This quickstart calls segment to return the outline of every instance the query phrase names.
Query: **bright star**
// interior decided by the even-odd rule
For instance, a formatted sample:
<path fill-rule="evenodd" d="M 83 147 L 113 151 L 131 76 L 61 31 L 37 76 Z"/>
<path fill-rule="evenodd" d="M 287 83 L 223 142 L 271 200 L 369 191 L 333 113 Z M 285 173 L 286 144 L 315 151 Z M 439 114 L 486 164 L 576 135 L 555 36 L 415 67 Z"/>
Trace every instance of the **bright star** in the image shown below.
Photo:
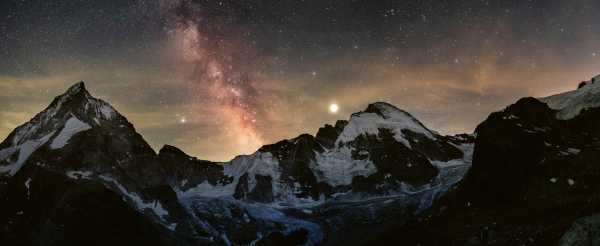
<path fill-rule="evenodd" d="M 339 108 L 339 107 L 336 103 L 332 103 L 331 105 L 330 103 L 329 109 L 330 113 L 333 113 L 334 114 L 338 112 Z"/>

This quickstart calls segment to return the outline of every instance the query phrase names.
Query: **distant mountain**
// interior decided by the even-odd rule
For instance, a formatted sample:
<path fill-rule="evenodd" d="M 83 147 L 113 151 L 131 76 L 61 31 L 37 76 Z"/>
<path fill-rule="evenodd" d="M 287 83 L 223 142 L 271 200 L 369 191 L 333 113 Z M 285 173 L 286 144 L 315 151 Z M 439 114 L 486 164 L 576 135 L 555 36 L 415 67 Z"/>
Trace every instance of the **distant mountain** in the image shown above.
<path fill-rule="evenodd" d="M 322 127 L 315 136 L 306 134 L 263 147 L 251 155 L 239 156 L 227 163 L 217 163 L 195 159 L 173 146 L 165 146 L 156 154 L 128 121 L 106 102 L 92 97 L 81 81 L 70 88 L 30 121 L 15 129 L 0 145 L 0 198 L 2 205 L 0 212 L 0 241 L 13 245 L 46 245 L 121 244 L 182 245 L 215 244 L 224 245 L 255 244 L 264 245 L 361 243 L 361 235 L 356 233 L 367 228 L 374 231 L 383 230 L 393 215 L 411 219 L 429 208 L 435 200 L 461 179 L 470 166 L 473 149 L 473 137 L 469 135 L 443 136 L 427 128 L 410 114 L 386 103 L 372 103 L 364 111 L 353 114 L 349 120 Z"/>
<path fill-rule="evenodd" d="M 305 134 L 292 139 L 264 146 L 252 155 L 237 157 L 229 163 L 213 163 L 195 160 L 174 147 L 166 146 L 159 152 L 162 162 L 168 165 L 170 170 L 174 171 L 172 186 L 180 190 L 183 196 L 224 197 L 229 196 L 242 200 L 248 200 L 267 203 L 277 202 L 292 203 L 314 202 L 344 195 L 363 193 L 367 196 L 374 195 L 391 195 L 428 184 L 438 175 L 440 166 L 469 163 L 470 151 L 470 138 L 466 136 L 450 137 L 442 136 L 426 128 L 409 114 L 386 103 L 373 103 L 365 111 L 353 114 L 349 121 L 338 121 L 335 127 L 327 125 L 319 130 L 315 137 Z"/>

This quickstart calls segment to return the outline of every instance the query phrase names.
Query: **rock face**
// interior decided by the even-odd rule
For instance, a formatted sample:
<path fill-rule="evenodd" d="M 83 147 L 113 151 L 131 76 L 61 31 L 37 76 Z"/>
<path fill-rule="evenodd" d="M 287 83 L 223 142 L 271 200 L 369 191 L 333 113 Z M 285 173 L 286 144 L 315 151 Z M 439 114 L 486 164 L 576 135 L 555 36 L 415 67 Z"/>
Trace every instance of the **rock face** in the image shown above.
<path fill-rule="evenodd" d="M 430 207 L 435 200 L 461 179 L 470 166 L 474 139 L 470 135 L 444 136 L 428 129 L 411 115 L 387 103 L 374 103 L 346 120 L 322 127 L 315 136 L 306 134 L 262 147 L 252 155 L 240 156 L 224 164 L 195 159 L 173 146 L 164 146 L 157 155 L 127 120 L 106 102 L 92 97 L 82 82 L 74 85 L 29 122 L 17 128 L 0 145 L 0 243 L 10 245 L 147 244 L 151 245 L 254 244 L 264 245 L 361 243 L 359 232 L 365 228 L 383 230 L 391 217 L 413 218 Z"/>
<path fill-rule="evenodd" d="M 600 170 L 600 110 L 591 104 L 583 106 L 574 102 L 592 102 L 600 98 L 600 94 L 595 93 L 598 84 L 590 83 L 580 88 L 581 93 L 570 92 L 542 99 L 524 98 L 500 112 L 493 113 L 477 127 L 472 167 L 455 190 L 448 193 L 423 216 L 408 223 L 395 226 L 393 231 L 384 233 L 372 241 L 386 240 L 407 244 L 432 245 L 552 245 L 557 243 L 563 234 L 577 218 L 597 213 L 600 203 L 598 197 Z M 581 229 L 574 228 L 560 242 L 573 242 L 574 234 Z M 594 241 L 584 238 L 594 234 L 587 234 L 582 240 Z"/>

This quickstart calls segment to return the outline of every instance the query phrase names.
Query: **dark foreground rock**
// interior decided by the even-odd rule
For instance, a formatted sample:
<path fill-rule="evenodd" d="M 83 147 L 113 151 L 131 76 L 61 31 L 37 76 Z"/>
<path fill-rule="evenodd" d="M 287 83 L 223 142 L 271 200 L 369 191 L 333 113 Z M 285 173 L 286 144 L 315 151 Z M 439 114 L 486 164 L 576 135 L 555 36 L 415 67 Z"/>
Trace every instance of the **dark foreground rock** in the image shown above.
<path fill-rule="evenodd" d="M 410 245 L 552 245 L 557 243 L 576 219 L 599 212 L 600 206 L 600 162 L 600 109 L 585 110 L 574 118 L 567 120 L 556 119 L 556 111 L 535 98 L 524 98 L 500 112 L 491 114 L 476 130 L 476 141 L 472 167 L 456 189 L 450 192 L 424 216 L 374 237 L 371 243 L 394 242 Z M 564 238 L 561 242 L 572 241 Z"/>

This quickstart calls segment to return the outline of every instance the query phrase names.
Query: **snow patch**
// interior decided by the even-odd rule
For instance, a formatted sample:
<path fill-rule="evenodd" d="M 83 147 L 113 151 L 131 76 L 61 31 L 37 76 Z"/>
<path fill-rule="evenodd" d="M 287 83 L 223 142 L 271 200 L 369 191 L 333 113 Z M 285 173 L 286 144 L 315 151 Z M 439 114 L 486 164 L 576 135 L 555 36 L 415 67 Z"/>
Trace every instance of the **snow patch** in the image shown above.
<path fill-rule="evenodd" d="M 91 176 L 93 173 L 89 171 L 67 171 L 66 174 L 69 178 L 74 179 L 91 179 Z"/>
<path fill-rule="evenodd" d="M 115 114 L 115 112 L 113 108 L 107 104 L 104 104 L 100 106 L 99 109 L 100 112 L 104 118 L 104 119 L 111 120 Z"/>
<path fill-rule="evenodd" d="M 208 197 L 213 198 L 225 196 L 232 196 L 234 193 L 236 184 L 232 183 L 227 185 L 211 185 L 208 181 L 204 181 L 198 185 L 184 191 L 179 191 L 179 196 L 184 198 L 189 197 Z"/>
<path fill-rule="evenodd" d="M 566 151 L 571 154 L 576 155 L 580 153 L 581 151 L 580 149 L 572 148 L 568 148 Z"/>
<path fill-rule="evenodd" d="M 557 118 L 566 120 L 567 119 L 571 119 L 579 115 L 582 110 L 592 108 L 600 107 L 600 76 L 596 76 L 595 81 L 590 81 L 584 86 L 576 90 L 571 91 L 539 99 L 547 104 L 551 108 L 557 110 Z"/>
<path fill-rule="evenodd" d="M 31 196 L 30 195 L 30 182 L 33 180 L 30 178 L 28 178 L 25 183 L 26 184 L 24 184 L 27 190 L 27 197 Z"/>
<path fill-rule="evenodd" d="M 176 223 L 170 223 L 172 224 L 165 225 L 167 229 L 172 230 L 170 231 L 175 231 L 178 224 Z"/>
<path fill-rule="evenodd" d="M 12 162 L 9 160 L 10 165 L 0 166 L 0 174 L 4 174 L 8 173 L 9 176 L 13 176 L 25 163 L 29 158 L 31 154 L 35 152 L 38 148 L 46 143 L 55 132 L 52 132 L 41 138 L 34 140 L 28 140 L 21 144 L 16 146 L 12 146 L 7 148 L 0 151 L 0 159 L 6 159 L 8 158 L 18 151 L 18 156 L 17 160 Z"/>
<path fill-rule="evenodd" d="M 168 210 L 164 209 L 162 205 L 159 201 L 155 200 L 149 202 L 145 202 L 139 195 L 133 192 L 130 192 L 118 182 L 118 181 L 111 177 L 103 175 L 98 176 L 105 181 L 111 183 L 117 187 L 121 194 L 122 194 L 126 197 L 128 201 L 132 203 L 138 211 L 143 212 L 148 209 L 154 213 L 164 224 L 169 229 L 173 228 L 174 229 L 176 225 L 171 224 L 167 223 L 167 219 L 169 215 Z"/>
<path fill-rule="evenodd" d="M 319 182 L 326 182 L 333 186 L 344 185 L 350 185 L 354 177 L 359 176 L 368 176 L 377 172 L 376 166 L 369 159 L 359 160 L 352 159 L 352 150 L 347 146 L 342 147 L 329 150 L 322 153 L 315 152 L 315 157 L 316 161 L 310 167 Z"/>
<path fill-rule="evenodd" d="M 53 149 L 58 149 L 63 148 L 67 144 L 71 137 L 80 132 L 85 131 L 91 129 L 91 126 L 81 121 L 73 115 L 65 124 L 62 130 L 57 137 L 55 137 L 50 146 Z"/>
<path fill-rule="evenodd" d="M 425 211 L 427 209 L 431 207 L 437 198 L 444 194 L 457 183 L 462 180 L 469 169 L 471 167 L 474 149 L 474 143 L 467 143 L 459 145 L 454 145 L 463 152 L 463 158 L 450 160 L 446 162 L 438 161 L 432 161 L 431 163 L 439 169 L 439 174 L 431 183 L 427 184 L 418 191 L 420 194 L 419 206 L 417 212 Z M 405 187 L 414 189 L 416 187 Z"/>
<path fill-rule="evenodd" d="M 178 191 L 178 196 L 185 198 L 194 197 L 220 197 L 233 196 L 236 187 L 241 176 L 248 173 L 248 179 L 247 177 L 249 191 L 255 188 L 256 182 L 255 175 L 270 176 L 274 182 L 279 180 L 280 175 L 278 161 L 271 153 L 258 151 L 252 155 L 238 156 L 228 164 L 224 164 L 223 174 L 234 178 L 233 182 L 225 185 L 220 184 L 214 185 L 210 184 L 207 180 L 194 187 L 183 191 Z M 273 187 L 274 194 L 277 190 L 277 187 Z"/>

